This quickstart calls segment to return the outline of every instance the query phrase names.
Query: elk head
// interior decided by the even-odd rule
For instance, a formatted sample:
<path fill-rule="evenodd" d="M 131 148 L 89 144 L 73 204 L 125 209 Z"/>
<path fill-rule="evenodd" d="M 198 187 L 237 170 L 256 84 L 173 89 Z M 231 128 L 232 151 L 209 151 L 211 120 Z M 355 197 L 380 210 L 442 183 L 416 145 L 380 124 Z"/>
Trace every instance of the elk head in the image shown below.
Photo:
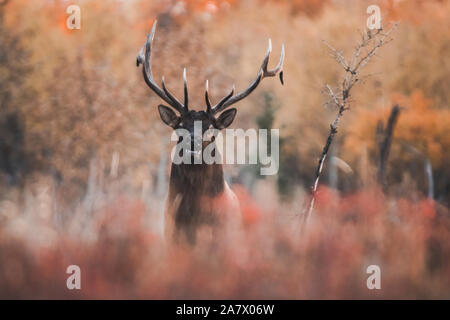
<path fill-rule="evenodd" d="M 194 150 L 202 150 L 203 146 L 199 148 L 202 143 L 201 137 L 194 137 L 194 123 L 199 120 L 202 125 L 202 136 L 208 129 L 212 128 L 220 130 L 228 127 L 233 121 L 237 112 L 236 108 L 227 109 L 232 105 L 247 97 L 259 84 L 263 78 L 270 77 L 274 77 L 278 73 L 282 84 L 284 84 L 282 67 L 285 53 L 283 44 L 278 65 L 272 70 L 268 69 L 269 56 L 272 50 L 271 41 L 269 38 L 269 46 L 261 66 L 253 82 L 244 90 L 238 94 L 234 94 L 234 86 L 229 94 L 223 98 L 215 105 L 211 104 L 208 94 L 208 81 L 206 81 L 206 90 L 205 95 L 206 107 L 206 111 L 199 111 L 189 110 L 188 103 L 189 105 L 186 75 L 186 68 L 183 73 L 184 87 L 184 100 L 182 104 L 166 87 L 163 76 L 162 78 L 161 87 L 156 83 L 153 77 L 151 65 L 151 51 L 157 22 L 155 19 L 151 32 L 147 37 L 147 41 L 141 49 L 137 57 L 137 66 L 143 64 L 143 73 L 144 79 L 148 86 L 162 99 L 172 108 L 160 104 L 158 108 L 162 122 L 175 129 L 184 129 L 190 132 L 191 138 L 191 152 L 194 156 Z"/>

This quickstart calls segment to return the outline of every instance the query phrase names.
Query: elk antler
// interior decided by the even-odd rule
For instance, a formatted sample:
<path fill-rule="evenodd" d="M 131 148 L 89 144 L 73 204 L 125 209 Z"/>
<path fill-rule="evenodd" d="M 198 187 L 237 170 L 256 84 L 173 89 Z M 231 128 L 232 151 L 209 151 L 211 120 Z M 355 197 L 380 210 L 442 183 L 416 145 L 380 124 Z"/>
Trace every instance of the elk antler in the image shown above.
<path fill-rule="evenodd" d="M 136 61 L 136 65 L 138 68 L 140 64 L 143 64 L 143 73 L 144 79 L 148 86 L 160 97 L 172 107 L 177 110 L 181 114 L 185 114 L 188 110 L 188 94 L 187 89 L 186 70 L 185 68 L 183 73 L 184 87 L 184 105 L 174 96 L 168 91 L 165 85 L 164 78 L 162 76 L 162 90 L 155 81 L 153 77 L 151 65 L 151 56 L 152 44 L 154 37 L 157 21 L 155 19 L 152 29 L 150 33 L 147 37 L 147 41 L 140 50 Z"/>
<path fill-rule="evenodd" d="M 211 104 L 209 100 L 208 89 L 208 80 L 206 84 L 206 89 L 205 98 L 207 106 L 207 111 L 214 115 L 248 96 L 259 84 L 263 78 L 275 76 L 279 71 L 279 75 L 281 83 L 284 84 L 283 75 L 283 70 L 282 70 L 284 59 L 285 54 L 284 43 L 282 46 L 280 57 L 278 64 L 274 69 L 268 71 L 268 66 L 269 56 L 272 50 L 272 46 L 271 39 L 269 39 L 268 49 L 265 56 L 261 66 L 258 72 L 256 77 L 250 85 L 250 86 L 243 91 L 235 95 L 234 94 L 234 86 L 229 94 L 220 100 L 215 106 L 211 107 Z"/>

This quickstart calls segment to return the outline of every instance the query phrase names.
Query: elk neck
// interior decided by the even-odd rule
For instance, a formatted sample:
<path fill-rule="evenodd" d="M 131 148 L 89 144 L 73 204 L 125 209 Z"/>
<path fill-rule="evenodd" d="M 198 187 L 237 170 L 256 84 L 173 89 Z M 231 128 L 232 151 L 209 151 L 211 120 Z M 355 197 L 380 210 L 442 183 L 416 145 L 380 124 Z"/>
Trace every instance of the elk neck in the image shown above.
<path fill-rule="evenodd" d="M 189 243 L 193 244 L 196 240 L 196 231 L 199 226 L 204 224 L 213 225 L 217 223 L 217 218 L 214 214 L 214 209 L 211 205 L 211 200 L 223 193 L 225 186 L 225 182 L 223 176 L 223 169 L 221 164 L 181 164 L 177 165 L 172 163 L 168 201 L 172 204 L 176 203 L 173 214 L 175 225 L 177 229 L 181 229 L 185 235 Z"/>
<path fill-rule="evenodd" d="M 215 164 L 172 164 L 170 179 L 170 186 L 169 197 L 173 198 L 180 193 L 185 201 L 189 199 L 194 201 L 204 196 L 213 198 L 223 192 L 224 188 L 224 180 L 222 164 L 213 163 Z"/>

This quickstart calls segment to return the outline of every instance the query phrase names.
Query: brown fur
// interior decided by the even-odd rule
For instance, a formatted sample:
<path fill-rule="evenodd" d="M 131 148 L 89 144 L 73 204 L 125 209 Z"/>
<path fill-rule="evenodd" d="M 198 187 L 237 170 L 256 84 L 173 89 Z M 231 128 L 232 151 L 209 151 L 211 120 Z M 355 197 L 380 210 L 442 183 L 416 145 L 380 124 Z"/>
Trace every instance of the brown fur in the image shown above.
<path fill-rule="evenodd" d="M 165 216 L 166 222 L 166 236 L 173 237 L 177 240 L 186 240 L 193 245 L 196 241 L 196 235 L 200 228 L 206 226 L 214 229 L 218 226 L 223 226 L 226 219 L 233 217 L 239 214 L 239 208 L 236 197 L 229 188 L 224 179 L 223 174 L 223 169 L 221 164 L 179 164 L 181 165 L 172 164 L 170 179 L 170 184 Z"/>

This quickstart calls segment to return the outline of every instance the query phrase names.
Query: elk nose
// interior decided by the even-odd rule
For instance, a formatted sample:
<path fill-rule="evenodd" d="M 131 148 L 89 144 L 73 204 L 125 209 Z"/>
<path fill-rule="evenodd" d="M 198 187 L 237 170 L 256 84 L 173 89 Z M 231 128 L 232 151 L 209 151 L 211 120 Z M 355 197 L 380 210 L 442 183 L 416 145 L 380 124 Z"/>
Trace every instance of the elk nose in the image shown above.
<path fill-rule="evenodd" d="M 202 145 L 202 141 L 201 136 L 199 140 L 198 138 L 192 136 L 191 139 L 191 149 L 186 151 L 190 154 L 192 163 L 200 163 L 197 161 L 201 161 Z"/>
<path fill-rule="evenodd" d="M 191 143 L 192 151 L 194 152 L 198 152 L 202 150 L 202 142 L 203 142 L 201 137 L 194 137 L 192 140 L 192 145 Z"/>

